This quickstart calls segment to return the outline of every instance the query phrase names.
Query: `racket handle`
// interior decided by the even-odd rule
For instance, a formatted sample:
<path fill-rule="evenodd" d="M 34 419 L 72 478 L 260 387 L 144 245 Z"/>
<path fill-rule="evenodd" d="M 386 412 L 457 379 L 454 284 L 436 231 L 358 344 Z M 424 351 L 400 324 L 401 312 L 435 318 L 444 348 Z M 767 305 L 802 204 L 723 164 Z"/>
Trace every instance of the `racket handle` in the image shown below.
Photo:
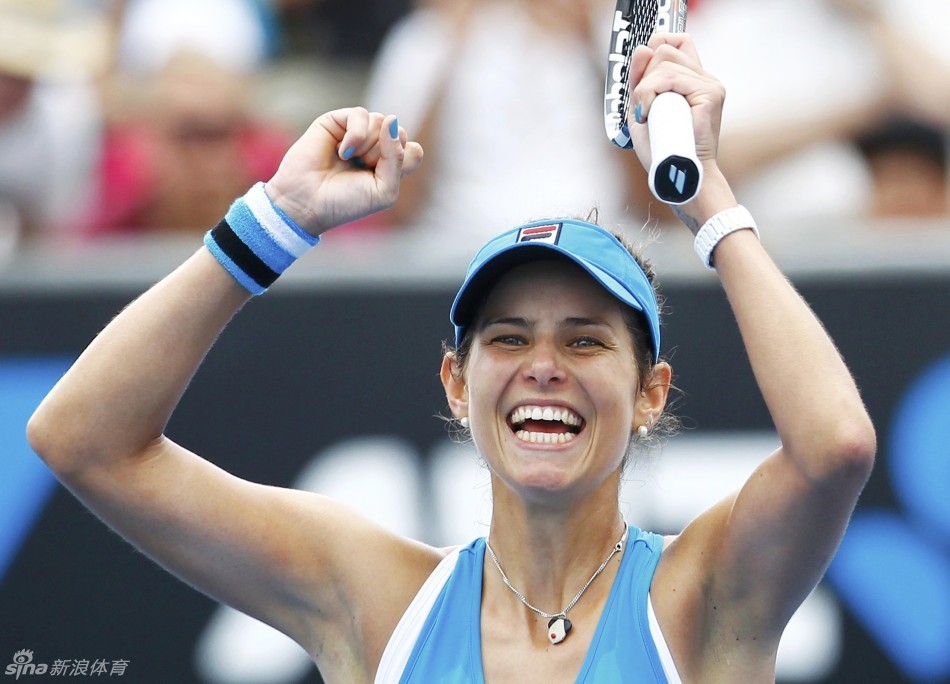
<path fill-rule="evenodd" d="M 647 122 L 648 126 L 652 163 L 648 176 L 649 189 L 660 200 L 667 204 L 678 205 L 689 201 L 697 194 L 702 181 L 702 166 L 696 155 L 691 111 L 687 100 L 679 93 L 668 92 L 659 94 L 652 104 Z"/>

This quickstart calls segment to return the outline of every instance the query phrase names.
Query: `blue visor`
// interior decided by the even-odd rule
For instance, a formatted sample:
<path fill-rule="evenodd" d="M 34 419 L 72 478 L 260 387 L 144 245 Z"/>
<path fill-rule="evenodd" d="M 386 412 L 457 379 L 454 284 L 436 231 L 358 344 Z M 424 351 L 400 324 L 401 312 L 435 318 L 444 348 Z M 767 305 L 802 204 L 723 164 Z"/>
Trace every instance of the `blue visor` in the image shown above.
<path fill-rule="evenodd" d="M 482 297 L 501 275 L 512 267 L 546 257 L 560 255 L 579 265 L 613 296 L 636 311 L 642 312 L 648 324 L 654 361 L 658 361 L 660 352 L 660 322 L 655 294 L 651 283 L 635 259 L 617 238 L 608 231 L 596 225 L 572 219 L 556 219 L 530 223 L 503 233 L 489 241 L 476 255 L 470 264 L 466 277 L 452 305 L 450 319 L 456 329 L 456 347 L 460 344 L 467 327 L 472 324 Z"/>

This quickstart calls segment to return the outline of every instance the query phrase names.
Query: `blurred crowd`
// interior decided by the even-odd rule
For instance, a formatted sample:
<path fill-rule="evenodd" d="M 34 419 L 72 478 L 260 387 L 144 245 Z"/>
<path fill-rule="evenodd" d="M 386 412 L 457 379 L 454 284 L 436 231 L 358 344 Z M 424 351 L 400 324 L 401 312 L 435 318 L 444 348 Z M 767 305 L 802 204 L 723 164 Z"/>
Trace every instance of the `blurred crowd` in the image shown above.
<path fill-rule="evenodd" d="M 24 245 L 98 240 L 119 236 L 201 233 L 217 221 L 233 198 L 274 171 L 284 151 L 325 101 L 337 105 L 325 90 L 339 88 L 350 103 L 393 113 L 427 151 L 424 168 L 406 181 L 397 208 L 354 227 L 424 236 L 466 250 L 502 228 L 551 213 L 585 217 L 595 210 L 601 223 L 631 232 L 672 218 L 668 208 L 650 197 L 636 155 L 614 149 L 604 134 L 602 94 L 613 0 L 372 0 L 358 3 L 332 0 L 0 0 L 0 254 L 13 254 Z M 729 87 L 720 160 L 746 205 L 763 220 L 808 221 L 853 217 L 950 218 L 947 147 L 950 120 L 950 4 L 939 0 L 690 0 L 689 25 L 709 69 Z"/>

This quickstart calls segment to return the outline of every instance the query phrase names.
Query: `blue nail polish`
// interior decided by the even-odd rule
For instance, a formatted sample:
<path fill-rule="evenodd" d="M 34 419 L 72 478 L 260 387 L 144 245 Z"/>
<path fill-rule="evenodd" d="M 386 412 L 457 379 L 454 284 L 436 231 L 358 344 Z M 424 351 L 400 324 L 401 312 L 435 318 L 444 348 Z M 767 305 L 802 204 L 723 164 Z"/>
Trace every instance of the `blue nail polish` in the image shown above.
<path fill-rule="evenodd" d="M 355 152 L 355 148 L 354 147 L 350 147 L 345 150 L 343 154 L 343 158 L 344 160 L 348 160 L 352 157 Z"/>
<path fill-rule="evenodd" d="M 389 128 L 389 132 L 392 139 L 397 139 L 399 135 L 399 130 L 398 119 L 394 119 L 391 123 Z"/>
<path fill-rule="evenodd" d="M 635 121 L 638 123 L 643 123 L 642 107 L 642 103 L 637 103 L 634 111 Z"/>

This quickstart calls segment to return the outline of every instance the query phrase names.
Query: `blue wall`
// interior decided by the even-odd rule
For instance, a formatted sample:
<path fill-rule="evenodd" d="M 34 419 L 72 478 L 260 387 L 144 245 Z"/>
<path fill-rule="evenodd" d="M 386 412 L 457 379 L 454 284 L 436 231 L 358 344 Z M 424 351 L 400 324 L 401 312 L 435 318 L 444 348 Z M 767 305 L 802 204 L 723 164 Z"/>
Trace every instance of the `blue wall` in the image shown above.
<path fill-rule="evenodd" d="M 880 435 L 880 459 L 828 578 L 844 610 L 842 655 L 835 672 L 822 682 L 896 683 L 950 681 L 950 327 L 947 306 L 950 277 L 800 282 L 800 289 L 827 326 L 855 375 Z M 128 679 L 149 672 L 141 681 L 201 682 L 193 664 L 195 643 L 217 606 L 167 575 L 117 537 L 55 484 L 24 443 L 26 417 L 66 366 L 135 292 L 121 292 L 0 294 L 0 626 L 0 666 L 10 663 L 15 650 L 33 649 L 36 663 L 55 658 L 129 659 Z M 281 485 L 293 483 L 314 452 L 366 433 L 366 408 L 373 413 L 372 433 L 397 437 L 416 449 L 424 472 L 433 445 L 444 442 L 444 400 L 437 376 L 441 341 L 452 334 L 445 316 L 453 293 L 447 288 L 389 290 L 276 291 L 249 304 L 209 355 L 168 428 L 173 438 L 244 478 Z M 717 284 L 670 286 L 665 335 L 681 396 L 676 411 L 699 430 L 761 431 L 772 428 L 764 405 L 757 392 L 732 317 Z"/>

